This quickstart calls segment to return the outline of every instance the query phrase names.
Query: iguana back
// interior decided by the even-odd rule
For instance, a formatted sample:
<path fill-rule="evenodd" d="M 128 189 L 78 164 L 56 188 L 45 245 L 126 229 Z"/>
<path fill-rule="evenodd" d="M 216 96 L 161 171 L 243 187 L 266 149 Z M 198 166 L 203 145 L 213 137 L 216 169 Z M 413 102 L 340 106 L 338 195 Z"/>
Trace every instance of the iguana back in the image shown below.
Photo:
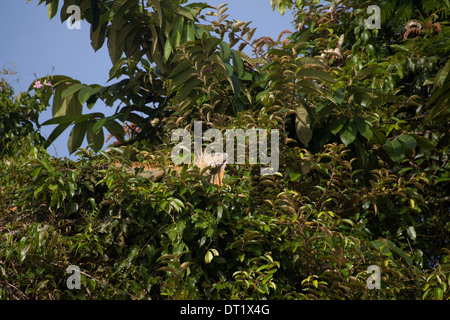
<path fill-rule="evenodd" d="M 193 164 L 198 167 L 202 172 L 205 168 L 209 169 L 204 171 L 204 175 L 209 176 L 210 183 L 220 186 L 223 185 L 223 179 L 228 158 L 227 153 L 215 153 L 213 154 L 202 155 L 202 156 L 198 164 L 197 163 Z M 142 168 L 143 170 L 137 174 L 152 181 L 157 181 L 161 179 L 170 171 L 174 171 L 180 173 L 183 167 L 170 165 L 165 167 L 161 165 L 153 165 L 142 162 L 131 162 L 131 168 Z M 122 167 L 124 165 L 119 162 L 115 162 L 113 165 Z"/>

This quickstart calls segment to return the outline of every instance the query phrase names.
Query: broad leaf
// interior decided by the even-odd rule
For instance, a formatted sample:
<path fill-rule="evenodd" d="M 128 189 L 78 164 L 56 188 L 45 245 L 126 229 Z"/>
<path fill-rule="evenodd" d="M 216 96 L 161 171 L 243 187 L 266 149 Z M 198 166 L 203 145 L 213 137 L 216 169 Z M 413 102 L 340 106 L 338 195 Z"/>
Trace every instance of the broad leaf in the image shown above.
<path fill-rule="evenodd" d="M 385 142 L 385 146 L 388 153 L 391 159 L 396 162 L 399 163 L 404 159 L 404 153 L 402 145 L 397 139 L 391 140 L 393 141 L 388 140 Z"/>
<path fill-rule="evenodd" d="M 70 155 L 71 154 L 75 152 L 81 145 L 83 141 L 86 134 L 87 126 L 87 122 L 81 122 L 76 124 L 75 124 L 69 136 L 68 143 L 68 147 Z"/>
<path fill-rule="evenodd" d="M 104 133 L 102 129 L 99 130 L 98 133 L 94 133 L 93 129 L 93 125 L 94 125 L 96 121 L 88 121 L 87 124 L 87 130 L 86 135 L 88 143 L 88 144 L 92 145 L 93 148 L 95 152 L 97 152 L 101 149 L 103 145 L 105 140 L 104 135 Z"/>
<path fill-rule="evenodd" d="M 82 84 L 73 84 L 63 91 L 61 95 L 61 98 L 66 98 L 68 96 L 72 95 L 81 89 L 86 85 Z"/>
<path fill-rule="evenodd" d="M 404 148 L 412 150 L 413 149 L 417 146 L 417 143 L 415 139 L 410 135 L 406 134 L 403 134 L 396 139 L 402 144 Z"/>

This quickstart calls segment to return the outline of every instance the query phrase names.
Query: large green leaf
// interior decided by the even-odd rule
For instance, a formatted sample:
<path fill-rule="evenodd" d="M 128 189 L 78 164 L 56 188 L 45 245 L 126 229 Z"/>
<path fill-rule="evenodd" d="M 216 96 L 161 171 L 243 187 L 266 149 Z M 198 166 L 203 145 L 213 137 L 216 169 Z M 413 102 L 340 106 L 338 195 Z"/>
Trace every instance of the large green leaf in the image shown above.
<path fill-rule="evenodd" d="M 119 39 L 119 35 L 120 29 L 118 27 L 119 31 L 115 31 L 111 29 L 109 30 L 108 35 L 107 45 L 108 47 L 108 51 L 111 61 L 114 65 L 119 61 L 123 54 L 124 50 L 123 45 L 119 40 L 123 38 L 122 37 Z"/>
<path fill-rule="evenodd" d="M 86 85 L 82 84 L 78 84 L 78 83 L 70 86 L 63 91 L 61 95 L 61 98 L 65 98 L 70 95 L 72 95 L 81 89 Z"/>
<path fill-rule="evenodd" d="M 93 130 L 93 125 L 94 125 L 96 121 L 88 121 L 86 125 L 87 125 L 86 134 L 88 144 L 92 145 L 93 148 L 95 152 L 98 152 L 103 146 L 105 140 L 104 135 L 103 129 L 99 130 L 96 134 Z"/>
<path fill-rule="evenodd" d="M 43 125 L 63 124 L 70 124 L 74 122 L 79 122 L 83 120 L 85 120 L 89 118 L 89 114 L 87 118 L 86 115 L 65 115 L 61 116 L 55 117 L 46 121 L 41 125 L 45 126 Z"/>
<path fill-rule="evenodd" d="M 97 51 L 103 46 L 106 36 L 107 23 L 103 23 L 94 31 L 91 25 L 91 30 L 90 35 L 91 45 L 94 50 Z"/>
<path fill-rule="evenodd" d="M 57 87 L 60 88 L 59 92 L 55 92 L 53 103 L 53 117 L 56 117 L 66 115 L 74 115 L 82 113 L 82 106 L 78 100 L 78 98 L 73 95 L 68 96 L 64 98 L 61 97 L 61 92 L 63 88 L 67 88 L 67 85 L 61 85 Z"/>
<path fill-rule="evenodd" d="M 244 76 L 245 71 L 244 70 L 244 66 L 242 60 L 240 56 L 236 50 L 232 49 L 231 52 L 232 59 L 233 61 L 233 65 L 236 71 L 239 78 Z"/>
<path fill-rule="evenodd" d="M 231 49 L 229 45 L 226 42 L 222 41 L 219 45 L 221 57 L 223 61 L 228 61 L 231 55 Z"/>
<path fill-rule="evenodd" d="M 99 92 L 103 87 L 99 85 L 92 85 L 90 86 L 86 86 L 79 91 L 78 95 L 78 99 L 81 104 L 83 104 L 93 95 Z"/>
<path fill-rule="evenodd" d="M 124 142 L 124 138 L 125 134 L 123 127 L 118 123 L 116 121 L 112 121 L 105 125 L 105 126 L 108 131 L 120 142 Z"/>

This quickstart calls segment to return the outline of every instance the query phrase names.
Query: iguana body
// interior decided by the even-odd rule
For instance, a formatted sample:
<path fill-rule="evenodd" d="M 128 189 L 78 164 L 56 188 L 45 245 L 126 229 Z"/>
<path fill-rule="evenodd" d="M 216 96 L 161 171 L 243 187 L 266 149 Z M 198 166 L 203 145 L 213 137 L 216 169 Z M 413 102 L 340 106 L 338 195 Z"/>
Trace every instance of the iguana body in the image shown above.
<path fill-rule="evenodd" d="M 202 156 L 200 163 L 194 165 L 199 168 L 202 173 L 204 169 L 208 168 L 209 169 L 204 171 L 204 175 L 209 176 L 210 183 L 220 186 L 223 184 L 223 178 L 228 157 L 226 153 L 215 153 Z M 157 181 L 163 178 L 168 172 L 173 171 L 180 173 L 183 167 L 179 166 L 169 166 L 165 167 L 161 166 L 153 166 L 147 163 L 137 162 L 131 162 L 131 168 L 143 168 L 143 170 L 137 174 L 151 181 Z M 120 163 L 114 163 L 115 166 L 124 166 Z"/>

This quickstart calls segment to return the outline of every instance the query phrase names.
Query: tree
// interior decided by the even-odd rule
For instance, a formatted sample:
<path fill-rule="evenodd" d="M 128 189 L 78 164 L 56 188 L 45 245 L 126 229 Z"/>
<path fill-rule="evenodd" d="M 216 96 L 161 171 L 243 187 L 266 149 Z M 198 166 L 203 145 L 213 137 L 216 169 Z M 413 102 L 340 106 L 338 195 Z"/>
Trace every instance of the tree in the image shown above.
<path fill-rule="evenodd" d="M 109 86 L 88 85 L 66 76 L 37 79 L 53 85 L 35 88 L 36 95 L 45 106 L 52 96 L 53 118 L 45 124 L 59 124 L 49 138 L 48 143 L 73 124 L 68 148 L 82 159 L 77 162 L 52 158 L 42 150 L 39 157 L 18 159 L 14 170 L 0 178 L 4 215 L 0 224 L 4 240 L 0 244 L 0 259 L 6 265 L 0 279 L 1 297 L 178 299 L 449 299 L 449 274 L 448 169 L 449 29 L 445 21 L 450 9 L 447 2 L 381 1 L 381 30 L 366 27 L 368 1 L 271 1 L 272 7 L 282 14 L 292 9 L 295 30 L 282 32 L 277 40 L 266 37 L 252 40 L 254 29 L 244 21 L 228 20 L 226 4 L 218 7 L 172 0 L 64 1 L 60 20 L 70 19 L 65 9 L 74 3 L 80 6 L 82 18 L 91 24 L 91 43 L 96 51 L 106 42 L 113 64 L 109 78 L 119 81 Z M 260 128 L 280 131 L 280 169 L 276 175 L 259 176 L 259 165 L 231 165 L 222 187 L 210 185 L 197 170 L 182 170 L 180 176 L 172 175 L 160 182 L 151 182 L 104 163 L 148 160 L 162 165 L 169 160 L 171 132 L 179 128 L 191 129 L 195 120 L 203 121 L 204 128 Z M 78 265 L 83 272 L 80 291 L 74 292 L 65 288 L 63 279 L 48 274 L 63 274 L 70 263 Z M 99 98 L 110 106 L 121 103 L 117 113 L 107 118 L 102 113 L 82 114 L 84 103 L 89 109 Z M 103 147 L 103 127 L 118 139 L 120 145 L 97 153 Z M 368 284 L 371 269 L 381 270 L 381 290 L 372 289 Z M 122 124 L 132 122 L 141 129 L 135 137 L 125 140 Z M 58 12 L 58 1 L 46 1 L 50 18 Z M 78 148 L 86 135 L 92 149 Z"/>

